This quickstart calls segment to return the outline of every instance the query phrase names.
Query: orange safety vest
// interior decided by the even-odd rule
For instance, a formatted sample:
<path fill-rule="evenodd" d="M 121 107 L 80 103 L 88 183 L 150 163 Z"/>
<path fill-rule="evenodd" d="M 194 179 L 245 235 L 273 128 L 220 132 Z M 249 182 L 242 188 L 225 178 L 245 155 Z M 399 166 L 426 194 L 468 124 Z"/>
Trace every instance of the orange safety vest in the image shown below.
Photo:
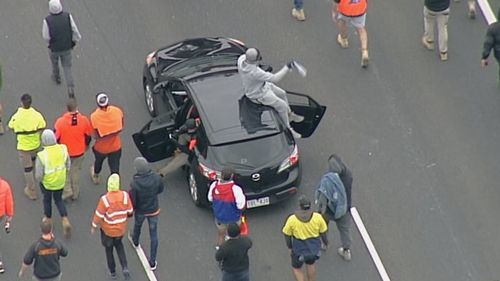
<path fill-rule="evenodd" d="M 356 17 L 361 16 L 366 13 L 367 8 L 368 4 L 367 5 L 367 0 L 340 0 L 340 2 L 337 7 L 338 12 L 345 16 L 352 17 Z"/>
<path fill-rule="evenodd" d="M 129 195 L 126 191 L 122 191 L 113 191 L 101 196 L 97 207 L 94 214 L 92 225 L 96 227 L 99 225 L 106 235 L 110 237 L 119 237 L 124 235 L 127 230 L 127 220 L 129 215 L 132 215 L 133 211 L 133 207 Z"/>

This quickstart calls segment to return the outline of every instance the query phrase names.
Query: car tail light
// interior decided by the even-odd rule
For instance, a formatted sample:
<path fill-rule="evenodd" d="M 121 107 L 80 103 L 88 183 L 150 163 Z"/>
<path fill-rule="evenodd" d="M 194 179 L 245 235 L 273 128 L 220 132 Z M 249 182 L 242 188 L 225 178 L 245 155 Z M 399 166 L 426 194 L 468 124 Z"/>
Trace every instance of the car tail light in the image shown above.
<path fill-rule="evenodd" d="M 211 169 L 204 165 L 200 163 L 198 167 L 201 174 L 208 179 L 212 180 L 216 180 L 220 178 L 221 176 L 221 172 Z"/>
<path fill-rule="evenodd" d="M 146 60 L 146 64 L 149 66 L 154 63 L 155 63 L 155 52 L 151 52 L 151 53 L 147 55 Z"/>
<path fill-rule="evenodd" d="M 295 143 L 293 151 L 291 153 L 281 164 L 278 170 L 278 174 L 279 173 L 297 164 L 299 160 L 298 146 Z"/>

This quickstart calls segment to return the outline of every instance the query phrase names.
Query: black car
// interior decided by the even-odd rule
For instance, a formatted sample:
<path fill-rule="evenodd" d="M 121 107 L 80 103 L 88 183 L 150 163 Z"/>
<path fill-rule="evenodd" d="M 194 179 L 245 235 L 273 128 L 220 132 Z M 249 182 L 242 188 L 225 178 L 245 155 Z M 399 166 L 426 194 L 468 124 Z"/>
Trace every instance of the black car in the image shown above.
<path fill-rule="evenodd" d="M 197 205 L 208 205 L 207 196 L 209 184 L 220 176 L 223 167 L 232 166 L 236 172 L 233 180 L 241 186 L 247 198 L 247 208 L 269 205 L 284 199 L 296 193 L 301 175 L 298 146 L 290 132 L 273 108 L 256 104 L 245 98 L 237 66 L 237 59 L 247 48 L 239 41 L 228 38 L 198 38 L 183 41 L 160 49 L 147 56 L 143 79 L 146 104 L 150 113 L 154 116 L 139 132 L 133 135 L 134 141 L 141 154 L 151 163 L 172 156 L 176 147 L 169 137 L 189 118 L 195 118 L 199 124 L 196 136 L 197 143 L 189 158 L 189 163 L 186 168 L 187 180 L 192 200 Z M 304 137 L 312 135 L 327 108 L 319 104 L 309 96 L 297 93 L 287 92 L 292 110 L 305 117 L 304 122 L 293 124 L 293 128 Z"/>

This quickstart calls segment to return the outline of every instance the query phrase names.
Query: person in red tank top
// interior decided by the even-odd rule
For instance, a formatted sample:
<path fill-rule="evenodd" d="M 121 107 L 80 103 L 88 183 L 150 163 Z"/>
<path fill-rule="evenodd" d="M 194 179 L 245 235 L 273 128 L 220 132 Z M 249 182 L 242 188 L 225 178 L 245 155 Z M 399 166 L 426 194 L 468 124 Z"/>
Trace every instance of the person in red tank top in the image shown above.
<path fill-rule="evenodd" d="M 68 178 L 66 176 L 66 183 L 63 191 L 62 198 L 64 200 L 68 199 L 77 200 L 80 191 L 79 184 L 80 173 L 85 153 L 91 140 L 92 132 L 92 128 L 89 119 L 78 111 L 76 99 L 74 98 L 69 98 L 67 105 L 67 112 L 57 119 L 54 126 L 56 138 L 60 144 L 65 144 L 68 149 L 68 153 L 71 161 L 71 165 Z"/>
<path fill-rule="evenodd" d="M 334 0 L 332 10 L 332 19 L 336 22 L 339 29 L 339 33 L 337 39 L 338 44 L 343 48 L 348 48 L 348 37 L 347 22 L 351 23 L 356 29 L 359 35 L 362 53 L 361 56 L 361 67 L 366 68 L 369 62 L 368 45 L 368 40 L 367 31 L 365 27 L 366 14 L 368 5 L 367 0 Z"/>

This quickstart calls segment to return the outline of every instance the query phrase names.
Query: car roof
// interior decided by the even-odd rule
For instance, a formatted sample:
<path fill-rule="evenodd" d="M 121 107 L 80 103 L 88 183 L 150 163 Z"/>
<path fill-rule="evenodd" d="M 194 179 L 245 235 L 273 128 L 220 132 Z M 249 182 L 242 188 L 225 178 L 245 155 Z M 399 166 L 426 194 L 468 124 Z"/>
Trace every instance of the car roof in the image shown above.
<path fill-rule="evenodd" d="M 267 136 L 276 134 L 282 132 L 282 127 L 279 122 L 278 117 L 274 110 L 268 106 L 258 105 L 253 103 L 245 97 L 241 80 L 236 68 L 230 68 L 218 72 L 214 72 L 191 79 L 187 83 L 190 88 L 190 94 L 193 101 L 197 108 L 199 113 L 208 138 L 211 145 L 217 145 L 234 142 L 238 142 Z"/>

